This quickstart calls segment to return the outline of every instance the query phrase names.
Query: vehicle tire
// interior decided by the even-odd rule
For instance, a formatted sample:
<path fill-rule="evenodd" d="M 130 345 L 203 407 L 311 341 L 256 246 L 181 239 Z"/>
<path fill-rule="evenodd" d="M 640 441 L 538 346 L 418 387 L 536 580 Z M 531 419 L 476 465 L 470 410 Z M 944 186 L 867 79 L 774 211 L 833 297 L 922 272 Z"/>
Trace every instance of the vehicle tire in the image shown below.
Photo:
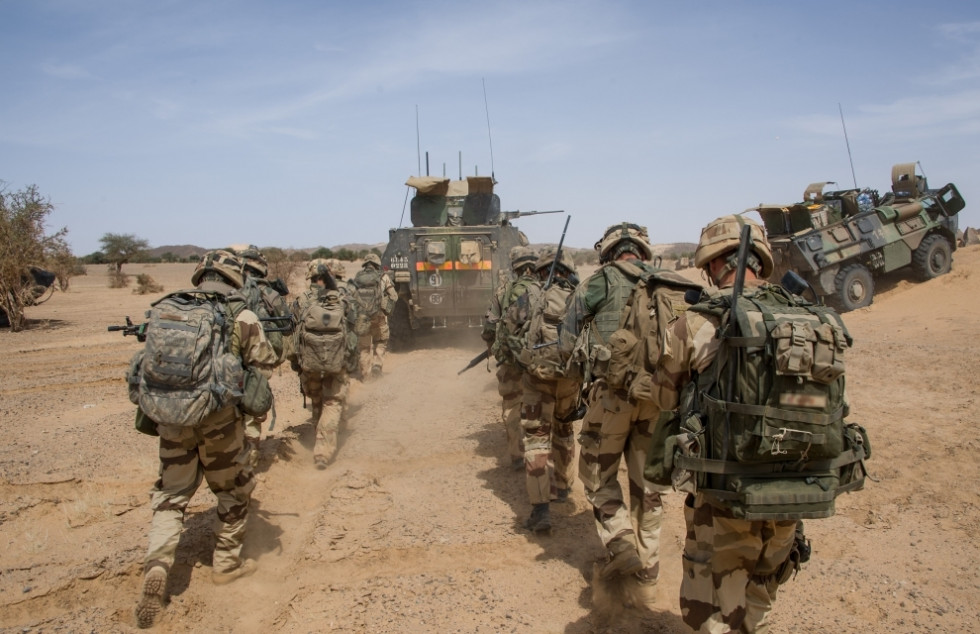
<path fill-rule="evenodd" d="M 835 277 L 836 302 L 843 311 L 850 311 L 870 305 L 874 294 L 874 281 L 870 272 L 863 264 L 855 263 L 843 267 Z"/>
<path fill-rule="evenodd" d="M 399 298 L 395 305 L 389 318 L 390 344 L 392 351 L 403 351 L 411 349 L 414 344 L 414 332 L 411 327 L 408 303 L 403 299 Z"/>
<path fill-rule="evenodd" d="M 952 248 L 947 238 L 939 234 L 932 234 L 923 239 L 913 254 L 913 266 L 917 278 L 923 281 L 929 280 L 949 272 L 951 268 L 952 258 Z"/>

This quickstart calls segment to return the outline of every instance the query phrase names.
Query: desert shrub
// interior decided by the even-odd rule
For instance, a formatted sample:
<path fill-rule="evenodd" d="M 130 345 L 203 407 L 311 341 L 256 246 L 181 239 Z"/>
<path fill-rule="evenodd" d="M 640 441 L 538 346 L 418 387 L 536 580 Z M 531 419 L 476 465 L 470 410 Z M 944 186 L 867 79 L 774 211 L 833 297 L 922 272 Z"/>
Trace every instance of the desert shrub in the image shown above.
<path fill-rule="evenodd" d="M 137 287 L 133 289 L 133 293 L 143 295 L 161 293 L 164 289 L 162 285 L 158 283 L 148 274 L 138 274 L 136 280 Z"/>
<path fill-rule="evenodd" d="M 130 283 L 130 276 L 121 272 L 117 269 L 115 264 L 110 264 L 108 274 L 108 286 L 115 289 L 128 287 Z"/>
<path fill-rule="evenodd" d="M 302 266 L 302 262 L 290 259 L 288 255 L 281 249 L 276 247 L 262 248 L 263 255 L 266 259 L 268 264 L 268 273 L 267 277 L 271 280 L 278 278 L 288 282 L 292 275 L 296 271 Z"/>
<path fill-rule="evenodd" d="M 67 230 L 63 229 L 51 235 L 45 235 L 44 225 L 47 216 L 54 208 L 49 200 L 43 199 L 34 184 L 20 191 L 8 193 L 0 182 L 0 308 L 13 331 L 22 330 L 24 321 L 24 307 L 31 305 L 45 292 L 46 286 L 39 284 L 31 267 L 47 265 L 48 255 L 57 251 L 67 251 L 68 247 L 64 240 Z M 48 286 L 54 281 L 45 282 Z"/>

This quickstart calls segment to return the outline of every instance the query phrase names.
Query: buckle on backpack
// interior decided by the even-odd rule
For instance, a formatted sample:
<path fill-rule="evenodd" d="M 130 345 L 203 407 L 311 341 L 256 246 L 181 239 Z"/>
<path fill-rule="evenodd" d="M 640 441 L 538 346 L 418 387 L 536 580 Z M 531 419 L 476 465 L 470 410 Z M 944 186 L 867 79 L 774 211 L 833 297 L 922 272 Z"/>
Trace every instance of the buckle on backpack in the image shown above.
<path fill-rule="evenodd" d="M 773 439 L 773 445 L 771 451 L 771 455 L 785 455 L 789 451 L 781 449 L 780 444 L 784 440 L 788 441 L 807 442 L 806 448 L 802 451 L 801 460 L 805 459 L 812 444 L 813 433 L 805 431 L 782 427 L 770 437 Z"/>

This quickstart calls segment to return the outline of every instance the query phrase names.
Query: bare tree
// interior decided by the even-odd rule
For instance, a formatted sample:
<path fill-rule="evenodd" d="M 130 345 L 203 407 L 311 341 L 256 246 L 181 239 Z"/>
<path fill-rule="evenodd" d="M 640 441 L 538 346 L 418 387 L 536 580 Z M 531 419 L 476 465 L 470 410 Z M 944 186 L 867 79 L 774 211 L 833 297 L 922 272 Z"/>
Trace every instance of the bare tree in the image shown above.
<path fill-rule="evenodd" d="M 48 288 L 40 283 L 37 266 L 43 266 L 49 254 L 68 251 L 64 238 L 68 230 L 64 228 L 51 235 L 45 235 L 45 220 L 54 207 L 49 200 L 42 198 L 34 184 L 22 190 L 8 193 L 0 182 L 0 312 L 13 331 L 22 330 L 24 323 L 24 307 L 32 304 Z M 52 274 L 49 284 L 55 280 Z"/>
<path fill-rule="evenodd" d="M 121 273 L 122 265 L 143 256 L 149 247 L 148 241 L 131 234 L 122 234 L 106 233 L 100 240 L 105 258 L 109 263 L 115 266 L 117 273 Z"/>

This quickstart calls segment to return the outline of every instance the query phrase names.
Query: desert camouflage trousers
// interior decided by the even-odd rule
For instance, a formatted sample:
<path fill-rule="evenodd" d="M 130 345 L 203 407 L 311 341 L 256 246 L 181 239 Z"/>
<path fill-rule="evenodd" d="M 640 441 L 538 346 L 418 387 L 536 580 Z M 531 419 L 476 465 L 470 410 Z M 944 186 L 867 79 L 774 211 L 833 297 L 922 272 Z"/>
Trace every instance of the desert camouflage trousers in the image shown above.
<path fill-rule="evenodd" d="M 531 504 L 549 503 L 559 489 L 570 489 L 573 475 L 574 441 L 573 422 L 561 422 L 557 419 L 565 417 L 572 413 L 576 406 L 579 384 L 575 379 L 543 380 L 526 373 L 523 377 L 523 392 L 520 421 L 523 431 L 524 458 L 527 490 Z"/>
<path fill-rule="evenodd" d="M 663 511 L 660 495 L 670 489 L 644 479 L 644 470 L 654 427 L 659 417 L 659 410 L 653 403 L 629 401 L 624 390 L 609 390 L 602 381 L 598 381 L 592 392 L 580 435 L 579 476 L 584 485 L 586 497 L 592 505 L 599 536 L 605 547 L 613 554 L 631 546 L 635 547 L 643 566 L 642 575 L 654 581 L 659 577 L 660 535 Z M 625 459 L 629 484 L 629 509 L 625 503 L 618 476 L 621 459 Z"/>
<path fill-rule="evenodd" d="M 498 392 L 502 399 L 502 421 L 506 430 L 508 452 L 512 461 L 525 459 L 522 443 L 521 414 L 521 406 L 523 389 L 522 385 L 523 371 L 516 365 L 508 363 L 500 363 L 497 367 L 496 376 L 498 383 Z"/>
<path fill-rule="evenodd" d="M 314 455 L 331 455 L 336 447 L 340 424 L 346 405 L 349 388 L 349 380 L 346 370 L 335 374 L 303 371 L 300 376 L 303 392 L 311 401 L 313 420 L 317 434 L 314 449 Z"/>
<path fill-rule="evenodd" d="M 146 571 L 157 564 L 169 571 L 173 564 L 186 508 L 204 478 L 217 499 L 217 521 L 214 527 L 216 542 L 213 558 L 213 569 L 220 572 L 234 569 L 240 565 L 247 513 L 251 493 L 254 487 L 251 471 L 243 468 L 246 454 L 242 419 L 236 418 L 230 421 L 199 427 L 158 426 L 160 466 L 159 477 L 151 494 L 153 515 L 145 564 Z"/>
<path fill-rule="evenodd" d="M 729 632 L 764 633 L 769 631 L 767 618 L 774 602 L 779 584 L 776 573 L 788 559 L 794 540 L 797 521 L 750 521 L 733 518 L 728 510 L 712 506 L 700 494 L 688 497 L 684 506 L 686 533 L 683 560 L 683 575 L 680 591 L 680 604 L 683 621 L 695 632 L 715 634 Z"/>
<path fill-rule="evenodd" d="M 390 335 L 387 317 L 383 312 L 380 312 L 371 319 L 368 333 L 358 338 L 359 360 L 359 368 L 362 377 L 368 377 L 375 368 L 380 372 L 383 368 L 383 363 Z"/>

